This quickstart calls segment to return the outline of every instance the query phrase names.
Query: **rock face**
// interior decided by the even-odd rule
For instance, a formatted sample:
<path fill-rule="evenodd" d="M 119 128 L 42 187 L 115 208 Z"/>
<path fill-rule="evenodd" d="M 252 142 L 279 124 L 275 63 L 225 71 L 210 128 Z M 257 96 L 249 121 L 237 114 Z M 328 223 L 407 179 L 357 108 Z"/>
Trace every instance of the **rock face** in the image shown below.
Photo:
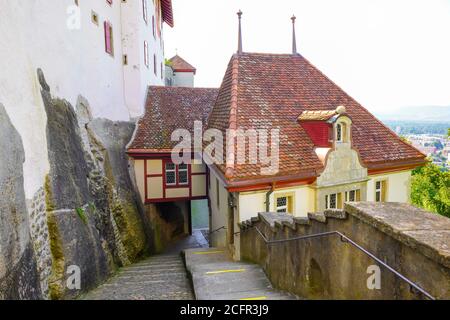
<path fill-rule="evenodd" d="M 28 214 L 27 212 L 23 184 L 23 170 L 22 166 L 25 159 L 24 151 L 20 136 L 12 124 L 3 105 L 0 104 L 0 195 L 0 299 L 37 299 L 41 297 L 41 293 L 35 258 L 30 238 Z"/>
<path fill-rule="evenodd" d="M 116 267 L 128 264 L 146 253 L 148 248 L 142 212 L 137 200 L 134 186 L 129 176 L 125 147 L 134 132 L 134 124 L 125 122 L 114 122 L 104 119 L 92 119 L 88 102 L 80 96 L 75 110 L 66 100 L 52 97 L 42 71 L 38 70 L 42 98 L 47 116 L 47 143 L 50 171 L 44 183 L 43 195 L 37 196 L 32 206 L 42 210 L 34 210 L 31 214 L 35 228 L 31 227 L 33 240 L 39 243 L 38 263 L 41 276 L 41 285 L 44 295 L 54 299 L 71 298 L 94 287 L 106 279 Z M 81 274 L 81 289 L 68 289 L 67 283 L 70 279 L 72 266 L 79 267 Z"/>

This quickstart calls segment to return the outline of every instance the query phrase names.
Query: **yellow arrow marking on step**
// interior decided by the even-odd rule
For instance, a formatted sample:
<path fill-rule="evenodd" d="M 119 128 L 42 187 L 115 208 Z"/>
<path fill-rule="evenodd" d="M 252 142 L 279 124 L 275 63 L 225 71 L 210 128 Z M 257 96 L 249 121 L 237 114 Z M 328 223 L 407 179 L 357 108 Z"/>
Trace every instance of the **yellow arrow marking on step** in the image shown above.
<path fill-rule="evenodd" d="M 222 270 L 212 271 L 206 272 L 207 275 L 211 275 L 225 273 L 230 273 L 245 272 L 246 269 L 231 269 L 227 270 Z"/>
<path fill-rule="evenodd" d="M 268 298 L 265 296 L 261 296 L 259 297 L 242 298 L 238 300 L 265 300 Z"/>
<path fill-rule="evenodd" d="M 222 253 L 225 251 L 196 251 L 198 252 L 193 252 L 193 254 L 201 255 L 204 254 L 213 254 Z"/>

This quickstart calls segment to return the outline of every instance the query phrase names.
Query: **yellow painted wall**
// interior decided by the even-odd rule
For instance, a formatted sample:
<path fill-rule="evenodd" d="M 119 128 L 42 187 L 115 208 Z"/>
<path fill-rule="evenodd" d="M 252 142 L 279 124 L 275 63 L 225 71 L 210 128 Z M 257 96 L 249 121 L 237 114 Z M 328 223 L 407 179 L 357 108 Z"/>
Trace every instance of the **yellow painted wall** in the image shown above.
<path fill-rule="evenodd" d="M 293 210 L 292 214 L 297 217 L 306 217 L 308 212 L 315 212 L 314 203 L 314 198 L 315 190 L 308 186 L 299 186 L 297 187 L 293 187 L 280 189 L 276 189 L 270 196 L 270 211 L 274 212 L 276 208 L 275 200 L 277 196 L 290 196 L 293 200 Z M 256 216 L 260 212 L 266 212 L 266 207 L 265 203 L 266 199 L 266 191 L 260 191 L 256 192 L 251 192 L 239 193 L 239 221 L 241 222 Z"/>
<path fill-rule="evenodd" d="M 410 192 L 411 176 L 411 172 L 409 169 L 408 171 L 404 171 L 385 174 L 377 175 L 371 175 L 367 185 L 367 201 L 375 201 L 375 182 L 379 180 L 387 180 L 386 202 L 397 202 L 410 203 Z"/>
<path fill-rule="evenodd" d="M 166 198 L 174 198 L 189 197 L 189 188 L 166 188 Z"/>
<path fill-rule="evenodd" d="M 193 175 L 191 176 L 192 182 L 192 195 L 193 197 L 202 196 L 206 196 L 206 174 L 204 175 Z"/>
<path fill-rule="evenodd" d="M 163 198 L 163 178 L 161 177 L 148 177 L 147 180 L 148 184 L 147 185 L 147 198 L 150 199 L 158 199 Z"/>
<path fill-rule="evenodd" d="M 266 192 L 262 192 L 251 192 L 239 193 L 239 221 L 241 222 L 249 219 L 256 216 L 260 212 L 266 212 L 265 205 L 265 200 Z"/>
<path fill-rule="evenodd" d="M 194 173 L 206 173 L 206 166 L 203 164 L 196 164 L 192 163 L 191 168 L 191 172 Z"/>
<path fill-rule="evenodd" d="M 144 184 L 145 178 L 144 165 L 144 160 L 135 159 L 134 162 L 134 169 L 136 180 L 136 182 L 141 199 L 141 201 L 145 202 L 145 188 Z"/>
<path fill-rule="evenodd" d="M 162 160 L 157 159 L 153 159 L 151 160 L 147 160 L 147 173 L 148 175 L 157 174 L 162 174 L 163 170 L 162 165 Z"/>

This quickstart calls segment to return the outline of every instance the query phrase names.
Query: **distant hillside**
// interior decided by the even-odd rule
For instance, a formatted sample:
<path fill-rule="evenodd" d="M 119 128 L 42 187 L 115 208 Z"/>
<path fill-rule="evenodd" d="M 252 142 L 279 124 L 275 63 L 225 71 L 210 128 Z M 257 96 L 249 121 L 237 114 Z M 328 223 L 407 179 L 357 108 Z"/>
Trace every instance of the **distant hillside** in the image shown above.
<path fill-rule="evenodd" d="M 442 122 L 446 122 L 450 123 L 450 106 L 446 107 L 440 106 L 417 106 L 413 107 L 404 107 L 385 112 L 376 113 L 377 117 L 382 120 L 409 121 L 425 121 Z"/>
<path fill-rule="evenodd" d="M 422 121 L 409 121 L 405 120 L 401 121 L 395 120 L 382 120 L 385 125 L 386 125 L 398 134 L 402 135 L 409 134 L 440 134 L 445 135 L 450 127 L 450 122 Z"/>

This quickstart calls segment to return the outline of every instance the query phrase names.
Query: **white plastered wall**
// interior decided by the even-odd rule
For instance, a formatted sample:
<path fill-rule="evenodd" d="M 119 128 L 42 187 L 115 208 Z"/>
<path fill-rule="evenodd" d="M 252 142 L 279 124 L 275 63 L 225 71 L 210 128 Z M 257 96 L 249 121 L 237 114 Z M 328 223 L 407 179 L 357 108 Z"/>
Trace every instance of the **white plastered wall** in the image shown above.
<path fill-rule="evenodd" d="M 140 107 L 143 111 L 144 99 L 148 84 L 163 84 L 160 75 L 156 77 L 152 71 L 142 75 L 143 81 L 139 81 L 138 91 L 134 91 L 135 86 L 124 87 L 124 78 L 122 42 L 122 20 L 137 21 L 138 28 L 142 27 L 142 11 L 136 11 L 132 14 L 123 16 L 122 8 L 135 3 L 142 5 L 141 0 L 113 1 L 112 7 L 104 0 L 79 0 L 80 28 L 68 29 L 68 22 L 76 21 L 75 0 L 18 0 L 10 1 L 2 0 L 1 5 L 0 34 L 0 102 L 4 105 L 13 124 L 21 136 L 25 150 L 24 181 L 26 198 L 30 200 L 43 183 L 49 168 L 46 135 L 46 117 L 36 73 L 37 69 L 41 68 L 49 85 L 53 96 L 67 100 L 75 107 L 79 96 L 85 97 L 89 103 L 94 117 L 101 117 L 113 120 L 129 120 L 130 114 L 125 96 L 140 96 Z M 151 58 L 156 53 L 158 62 L 164 61 L 161 41 L 154 39 L 151 27 L 147 26 L 144 33 L 139 32 L 140 37 L 146 37 L 150 35 L 149 44 Z M 114 56 L 107 54 L 105 50 L 104 28 L 103 23 L 107 19 L 113 26 Z M 153 1 L 148 0 L 149 24 L 153 13 Z M 98 25 L 91 21 L 92 11 L 98 14 Z M 136 54 L 143 54 L 143 48 L 135 47 Z M 142 38 L 136 42 L 143 45 Z M 129 88 L 129 95 L 124 92 Z"/>
<path fill-rule="evenodd" d="M 223 226 L 228 227 L 228 192 L 225 188 L 221 181 L 219 179 L 219 198 L 220 196 L 219 206 L 217 203 L 217 178 L 212 170 L 210 172 L 210 187 L 208 191 L 209 193 L 211 209 L 211 218 L 210 225 L 211 223 L 210 231 L 214 231 Z M 218 247 L 227 247 L 227 229 L 222 229 L 215 232 L 210 236 L 211 246 Z"/>
<path fill-rule="evenodd" d="M 409 203 L 410 201 L 411 170 L 406 170 L 408 171 L 403 171 L 384 174 L 376 175 L 371 175 L 367 185 L 367 201 L 375 201 L 375 185 L 376 181 L 387 180 L 386 201 L 389 202 L 396 202 Z"/>

